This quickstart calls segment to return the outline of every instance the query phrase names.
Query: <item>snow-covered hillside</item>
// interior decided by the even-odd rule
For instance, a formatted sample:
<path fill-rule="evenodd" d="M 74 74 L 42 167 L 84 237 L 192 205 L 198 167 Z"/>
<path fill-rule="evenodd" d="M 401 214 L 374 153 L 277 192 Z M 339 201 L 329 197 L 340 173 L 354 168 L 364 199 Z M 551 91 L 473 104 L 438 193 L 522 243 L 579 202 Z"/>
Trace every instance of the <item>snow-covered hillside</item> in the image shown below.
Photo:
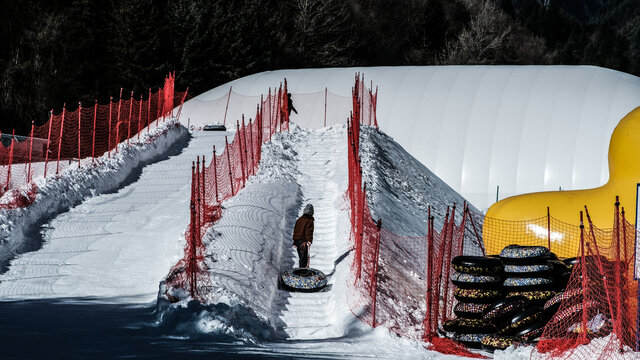
<path fill-rule="evenodd" d="M 15 210 L 5 210 L 0 213 L 3 234 L 1 247 L 6 271 L 0 275 L 0 301 L 51 298 L 73 298 L 106 302 L 149 303 L 155 299 L 158 285 L 169 268 L 179 256 L 182 248 L 181 237 L 187 225 L 191 161 L 195 156 L 210 151 L 212 145 L 225 143 L 222 134 L 197 134 L 191 141 L 189 133 L 174 120 L 163 124 L 148 135 L 144 134 L 140 142 L 132 142 L 132 147 L 122 147 L 119 153 L 101 157 L 95 167 L 68 168 L 57 178 L 48 178 L 40 183 L 36 202 L 29 207 Z"/>

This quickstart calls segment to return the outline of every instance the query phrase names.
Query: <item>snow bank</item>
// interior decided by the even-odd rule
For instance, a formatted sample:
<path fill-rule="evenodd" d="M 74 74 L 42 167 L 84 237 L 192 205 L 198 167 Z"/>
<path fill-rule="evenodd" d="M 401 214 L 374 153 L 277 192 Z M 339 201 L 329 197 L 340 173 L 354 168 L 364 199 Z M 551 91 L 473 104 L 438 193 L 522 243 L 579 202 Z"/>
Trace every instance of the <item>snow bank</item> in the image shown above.
<path fill-rule="evenodd" d="M 160 287 L 158 307 L 160 325 L 167 326 L 179 318 L 185 327 L 198 334 L 208 334 L 216 338 L 233 338 L 252 343 L 276 337 L 277 317 L 271 310 L 271 304 L 276 291 L 283 246 L 285 242 L 283 229 L 290 225 L 285 223 L 288 214 L 300 201 L 299 185 L 295 182 L 297 171 L 295 165 L 297 154 L 291 147 L 290 140 L 296 134 L 278 133 L 262 147 L 262 158 L 257 174 L 249 179 L 245 187 L 233 197 L 223 202 L 222 218 L 208 230 L 203 239 L 206 249 L 206 266 L 210 271 L 214 303 L 203 306 L 194 304 L 186 297 L 176 304 L 169 304 L 164 296 L 164 283 Z"/>
<path fill-rule="evenodd" d="M 10 260 L 18 254 L 37 249 L 42 245 L 31 240 L 37 236 L 31 236 L 32 231 L 39 231 L 39 225 L 46 223 L 48 220 L 91 197 L 112 191 L 131 181 L 130 176 L 135 169 L 161 155 L 176 141 L 189 135 L 185 128 L 180 125 L 177 119 L 173 119 L 164 122 L 149 132 L 141 134 L 140 139 L 131 139 L 129 148 L 121 143 L 117 154 L 112 151 L 110 159 L 106 154 L 96 160 L 96 166 L 86 165 L 80 168 L 70 167 L 62 171 L 59 176 L 52 176 L 35 180 L 38 189 L 35 202 L 29 206 L 12 210 L 0 209 L 0 270 L 4 271 Z"/>

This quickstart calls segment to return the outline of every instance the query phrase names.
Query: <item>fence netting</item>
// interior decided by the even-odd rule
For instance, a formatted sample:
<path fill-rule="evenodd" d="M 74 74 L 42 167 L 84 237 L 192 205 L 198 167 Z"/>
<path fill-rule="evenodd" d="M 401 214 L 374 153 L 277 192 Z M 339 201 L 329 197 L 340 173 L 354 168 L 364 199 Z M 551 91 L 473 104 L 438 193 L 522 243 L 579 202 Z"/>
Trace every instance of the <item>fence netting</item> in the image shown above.
<path fill-rule="evenodd" d="M 193 165 L 190 224 L 185 234 L 186 244 L 183 257 L 171 270 L 165 281 L 165 294 L 170 301 L 177 301 L 187 295 L 206 304 L 214 301 L 210 278 L 203 257 L 205 249 L 201 238 L 221 215 L 221 205 L 223 201 L 233 196 L 244 187 L 249 177 L 255 174 L 262 156 L 261 150 L 262 144 L 270 140 L 275 133 L 289 130 L 291 109 L 289 108 L 287 80 L 277 88 L 270 88 L 266 94 L 259 97 L 244 96 L 234 93 L 231 87 L 226 96 L 206 101 L 196 99 L 186 106 L 185 115 L 192 116 L 204 116 L 227 127 L 235 126 L 235 135 L 232 141 L 225 140 L 225 148 L 218 154 L 214 146 L 212 156 L 207 164 L 205 156 L 197 158 Z M 377 94 L 363 87 L 362 79 L 358 73 L 351 99 L 325 91 L 316 93 L 292 95 L 294 109 L 305 114 L 304 118 L 299 125 L 308 128 L 319 128 L 343 123 L 349 114 L 345 106 L 350 105 L 369 109 L 366 117 L 359 117 L 364 124 L 376 126 L 375 109 Z M 255 109 L 255 113 L 239 113 L 238 109 Z M 252 99 L 258 102 L 255 107 L 248 106 L 246 102 Z M 224 103 L 224 110 L 213 113 L 212 109 L 221 109 Z M 242 120 L 231 121 L 234 117 Z"/>
<path fill-rule="evenodd" d="M 174 108 L 182 104 L 187 92 L 174 92 L 174 74 L 165 77 L 164 86 L 155 92 L 150 89 L 147 94 L 136 97 L 132 91 L 128 99 L 123 99 L 122 89 L 120 98 L 116 100 L 112 98 L 108 105 L 98 104 L 97 101 L 90 105 L 79 103 L 75 110 L 67 109 L 66 104 L 60 113 L 50 112 L 49 120 L 45 124 L 38 126 L 33 124 L 29 136 L 10 136 L 0 147 L 0 197 L 9 192 L 0 204 L 0 208 L 12 208 L 29 205 L 35 198 L 35 179 L 59 174 L 65 168 L 93 163 L 97 157 L 118 151 L 118 145 L 140 135 L 144 131 L 149 131 L 150 126 L 158 126 L 158 121 L 172 114 Z"/>
<path fill-rule="evenodd" d="M 211 157 L 198 157 L 193 165 L 191 197 L 190 201 L 191 213 L 190 223 L 185 234 L 186 245 L 184 251 L 184 256 L 170 271 L 165 281 L 165 294 L 170 301 L 177 301 L 187 295 L 203 303 L 213 302 L 210 277 L 204 261 L 205 248 L 201 239 L 207 231 L 221 215 L 221 205 L 223 201 L 235 195 L 245 186 L 248 179 L 257 171 L 261 155 L 262 144 L 270 139 L 277 132 L 289 130 L 287 94 L 287 80 L 273 94 L 271 90 L 261 98 L 256 108 L 255 116 L 247 120 L 243 114 L 235 124 L 236 132 L 232 141 L 225 140 L 225 147 L 220 153 L 213 147 Z"/>
<path fill-rule="evenodd" d="M 205 94 L 190 100 L 184 107 L 183 114 L 183 123 L 192 126 L 195 130 L 206 124 L 219 124 L 228 127 L 235 127 L 235 121 L 243 116 L 252 116 L 256 111 L 256 107 L 261 101 L 261 96 L 244 95 L 238 93 L 230 86 L 225 94 L 215 98 L 210 98 Z M 352 108 L 352 97 L 337 94 L 325 88 L 321 91 L 309 93 L 297 93 L 290 89 L 293 107 L 291 110 L 290 121 L 306 129 L 315 129 L 337 125 L 342 126 Z M 263 94 L 263 102 L 270 97 L 265 99 Z"/>

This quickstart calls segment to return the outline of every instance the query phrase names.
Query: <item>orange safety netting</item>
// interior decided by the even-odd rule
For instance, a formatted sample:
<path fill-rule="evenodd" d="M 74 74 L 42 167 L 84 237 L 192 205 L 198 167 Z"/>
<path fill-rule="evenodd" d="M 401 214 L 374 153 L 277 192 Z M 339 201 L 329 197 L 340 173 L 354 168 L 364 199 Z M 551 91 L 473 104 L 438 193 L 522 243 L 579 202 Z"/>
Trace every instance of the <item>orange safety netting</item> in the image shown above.
<path fill-rule="evenodd" d="M 91 106 L 83 106 L 80 102 L 76 110 L 68 110 L 65 105 L 59 114 L 50 113 L 50 118 L 45 124 L 38 126 L 33 125 L 29 136 L 25 137 L 12 136 L 9 142 L 0 147 L 0 197 L 9 191 L 12 198 L 0 203 L 0 208 L 13 208 L 27 205 L 33 201 L 35 193 L 33 179 L 59 174 L 64 169 L 76 163 L 78 167 L 87 162 L 92 163 L 106 152 L 110 156 L 112 151 L 118 152 L 118 144 L 135 137 L 139 138 L 143 131 L 149 131 L 150 125 L 158 126 L 158 120 L 172 114 L 173 109 L 183 103 L 186 93 L 174 92 L 174 75 L 170 74 L 165 80 L 164 87 L 153 93 L 150 88 L 146 100 L 141 94 L 137 101 L 132 93 L 130 99 L 120 99 L 115 102 L 112 98 L 108 105 L 101 105 L 96 102 Z"/>
<path fill-rule="evenodd" d="M 186 244 L 183 257 L 171 270 L 165 281 L 166 295 L 171 301 L 178 301 L 177 293 L 183 291 L 193 298 L 205 303 L 212 302 L 211 282 L 204 261 L 205 248 L 201 240 L 207 230 L 221 215 L 221 203 L 234 195 L 244 187 L 248 178 L 256 173 L 261 156 L 261 147 L 264 142 L 269 141 L 276 132 L 289 130 L 289 120 L 287 106 L 287 84 L 285 79 L 284 86 L 280 86 L 277 92 L 269 93 L 261 99 L 254 119 L 247 121 L 242 116 L 242 123 L 236 121 L 236 134 L 230 144 L 226 138 L 224 150 L 218 156 L 214 147 L 210 163 L 206 165 L 204 155 L 201 163 L 199 157 L 193 166 L 191 204 L 191 217 L 189 226 L 185 234 Z"/>
<path fill-rule="evenodd" d="M 440 324 L 453 316 L 453 287 L 448 280 L 450 276 L 450 262 L 453 257 L 463 254 L 483 255 L 483 249 L 476 245 L 482 241 L 471 241 L 468 237 L 475 225 L 471 214 L 465 203 L 460 224 L 455 224 L 455 205 L 448 214 L 441 233 L 434 230 L 432 217 L 430 217 L 428 236 L 424 237 L 403 237 L 384 230 L 382 221 L 374 222 L 370 213 L 366 193 L 366 183 L 362 183 L 362 171 L 359 155 L 359 125 L 350 124 L 348 132 L 349 142 L 349 182 L 348 191 L 351 207 L 351 233 L 355 251 L 350 288 L 349 304 L 353 314 L 372 327 L 381 325 L 401 336 L 412 339 L 422 339 L 431 343 L 431 347 L 443 353 L 476 357 L 477 355 L 468 351 L 464 346 L 449 339 L 439 337 L 437 331 Z"/>
<path fill-rule="evenodd" d="M 192 182 L 193 191 L 191 200 L 193 204 L 190 224 L 185 235 L 186 241 L 185 254 L 182 260 L 172 268 L 165 282 L 167 297 L 174 302 L 179 299 L 172 294 L 183 290 L 193 298 L 205 303 L 211 302 L 210 280 L 203 262 L 204 246 L 201 240 L 207 230 L 221 215 L 221 203 L 234 195 L 245 186 L 247 179 L 256 172 L 262 155 L 261 146 L 264 142 L 269 141 L 275 133 L 289 129 L 288 89 L 286 78 L 284 85 L 260 98 L 255 117 L 247 122 L 242 114 L 242 122 L 236 121 L 236 135 L 231 143 L 226 141 L 225 148 L 219 156 L 214 148 L 211 162 L 206 167 L 204 156 L 201 164 L 199 160 L 194 164 L 194 176 Z M 305 106 L 323 106 L 323 112 L 314 111 L 316 117 L 303 120 L 305 126 L 312 128 L 336 124 L 337 115 L 333 109 L 327 109 L 328 104 L 342 110 L 344 101 L 339 95 L 332 94 L 326 90 L 320 93 L 296 95 L 296 102 Z M 368 115 L 360 118 L 363 123 L 376 126 L 375 110 L 377 94 L 365 89 L 362 81 L 357 74 L 351 101 L 355 107 L 369 109 Z M 225 125 L 230 123 L 229 114 L 237 114 L 229 109 L 229 103 L 233 101 L 239 102 L 236 107 L 243 107 L 243 102 L 249 97 L 233 96 L 231 87 L 227 96 L 209 101 L 213 103 L 224 104 L 224 114 L 220 117 Z M 204 101 L 196 102 L 196 108 L 191 110 L 192 115 L 203 114 L 208 106 Z M 322 118 L 316 114 L 323 114 Z"/>

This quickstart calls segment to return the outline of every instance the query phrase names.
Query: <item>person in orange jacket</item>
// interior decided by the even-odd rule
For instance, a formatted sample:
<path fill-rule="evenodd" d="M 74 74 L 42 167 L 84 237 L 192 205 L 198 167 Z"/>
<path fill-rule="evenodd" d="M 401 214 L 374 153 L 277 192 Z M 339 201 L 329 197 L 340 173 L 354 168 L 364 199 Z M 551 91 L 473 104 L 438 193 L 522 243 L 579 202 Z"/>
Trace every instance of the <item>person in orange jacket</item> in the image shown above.
<path fill-rule="evenodd" d="M 296 222 L 293 233 L 293 245 L 296 246 L 299 257 L 299 268 L 309 268 L 309 252 L 310 246 L 313 240 L 314 222 L 314 216 L 313 218 L 314 210 L 312 204 L 307 204 L 304 209 L 303 214 Z"/>

